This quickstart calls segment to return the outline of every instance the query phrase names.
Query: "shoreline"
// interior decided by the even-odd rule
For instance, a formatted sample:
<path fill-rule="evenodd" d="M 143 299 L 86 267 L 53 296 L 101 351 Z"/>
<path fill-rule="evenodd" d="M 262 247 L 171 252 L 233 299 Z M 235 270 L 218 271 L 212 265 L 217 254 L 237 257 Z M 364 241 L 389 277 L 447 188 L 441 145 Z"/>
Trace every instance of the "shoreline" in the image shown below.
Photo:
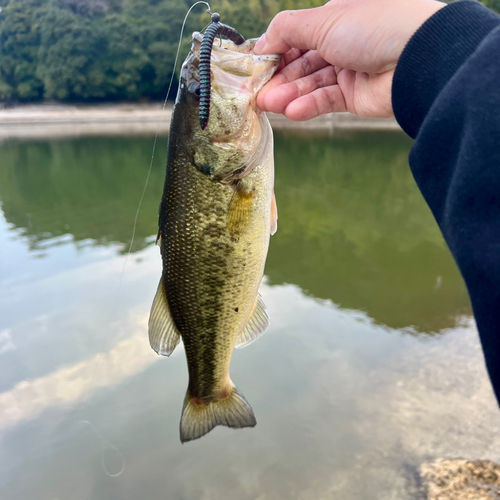
<path fill-rule="evenodd" d="M 10 108 L 0 109 L 0 141 L 11 139 L 39 139 L 103 135 L 111 136 L 126 135 L 164 135 L 168 133 L 173 106 L 169 102 L 164 110 L 162 103 L 144 104 L 123 104 L 83 105 L 48 104 L 26 105 Z M 293 122 L 280 115 L 267 113 L 274 130 L 323 132 L 332 135 L 337 130 L 359 130 L 402 131 L 395 119 L 363 119 L 347 113 L 338 113 L 325 115 L 306 122 Z"/>

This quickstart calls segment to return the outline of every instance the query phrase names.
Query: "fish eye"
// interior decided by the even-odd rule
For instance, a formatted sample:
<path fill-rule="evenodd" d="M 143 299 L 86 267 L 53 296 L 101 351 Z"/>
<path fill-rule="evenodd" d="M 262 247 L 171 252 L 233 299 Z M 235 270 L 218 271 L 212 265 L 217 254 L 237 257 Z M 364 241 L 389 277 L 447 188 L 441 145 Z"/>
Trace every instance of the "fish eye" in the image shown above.
<path fill-rule="evenodd" d="M 194 81 L 189 85 L 188 89 L 189 93 L 196 99 L 199 99 L 200 97 L 200 84 L 198 81 Z"/>

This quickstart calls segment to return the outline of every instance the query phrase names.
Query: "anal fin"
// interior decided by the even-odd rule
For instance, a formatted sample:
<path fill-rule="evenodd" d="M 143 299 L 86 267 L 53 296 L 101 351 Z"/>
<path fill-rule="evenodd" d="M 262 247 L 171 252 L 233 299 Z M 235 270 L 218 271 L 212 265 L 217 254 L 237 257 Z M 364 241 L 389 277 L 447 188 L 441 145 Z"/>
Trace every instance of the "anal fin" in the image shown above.
<path fill-rule="evenodd" d="M 150 344 L 154 351 L 159 354 L 165 356 L 169 356 L 174 350 L 180 340 L 180 334 L 172 318 L 162 280 L 161 278 L 157 290 L 151 309 L 148 327 Z"/>
<path fill-rule="evenodd" d="M 266 307 L 260 294 L 258 294 L 253 308 L 246 325 L 236 338 L 235 347 L 238 348 L 242 348 L 250 344 L 266 331 L 270 324 L 269 317 L 266 310 Z"/>

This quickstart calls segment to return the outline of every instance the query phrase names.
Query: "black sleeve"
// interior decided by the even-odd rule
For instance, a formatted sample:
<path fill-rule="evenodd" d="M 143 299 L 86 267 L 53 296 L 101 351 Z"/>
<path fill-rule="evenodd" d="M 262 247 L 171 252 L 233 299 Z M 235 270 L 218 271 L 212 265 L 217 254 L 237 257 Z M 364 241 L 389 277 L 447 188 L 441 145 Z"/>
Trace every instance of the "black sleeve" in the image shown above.
<path fill-rule="evenodd" d="M 402 55 L 395 72 L 392 93 L 395 116 L 402 127 L 415 141 L 410 154 L 410 165 L 415 179 L 437 222 L 466 282 L 471 300 L 489 372 L 498 401 L 500 401 L 500 17 L 476 2 L 460 1 L 441 9 L 418 30 L 409 42 Z"/>

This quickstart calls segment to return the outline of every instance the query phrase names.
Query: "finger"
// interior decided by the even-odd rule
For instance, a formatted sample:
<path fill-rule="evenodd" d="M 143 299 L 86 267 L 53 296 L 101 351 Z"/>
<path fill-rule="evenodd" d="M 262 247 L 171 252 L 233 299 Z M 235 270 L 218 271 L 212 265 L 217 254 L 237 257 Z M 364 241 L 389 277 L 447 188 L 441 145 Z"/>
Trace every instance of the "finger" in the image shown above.
<path fill-rule="evenodd" d="M 257 96 L 256 102 L 258 107 L 263 111 L 272 111 L 266 107 L 266 97 L 269 92 L 278 87 L 282 86 L 287 83 L 286 77 L 280 73 L 277 73 L 260 91 Z"/>
<path fill-rule="evenodd" d="M 286 66 L 294 61 L 307 51 L 299 49 L 291 49 L 283 55 L 283 57 L 282 61 L 284 64 L 284 66 Z"/>
<path fill-rule="evenodd" d="M 286 54 L 290 54 L 288 58 L 289 63 L 271 79 L 271 80 L 260 92 L 257 99 L 257 103 L 258 107 L 265 111 L 281 112 L 283 111 L 274 111 L 274 109 L 269 109 L 267 105 L 266 95 L 277 87 L 298 79 L 302 78 L 323 68 L 329 64 L 315 51 L 301 51 L 295 52 L 299 49 L 293 49 Z"/>
<path fill-rule="evenodd" d="M 273 89 L 266 94 L 264 98 L 264 107 L 269 111 L 276 113 L 284 113 L 289 104 L 293 101 L 301 97 L 311 93 L 321 88 L 328 87 L 337 84 L 337 76 L 332 66 L 327 66 L 311 74 L 299 79 L 280 86 Z"/>
<path fill-rule="evenodd" d="M 289 82 L 302 78 L 319 70 L 329 65 L 315 50 L 311 50 L 304 53 L 293 61 L 286 65 L 280 72 L 286 79 Z"/>
<path fill-rule="evenodd" d="M 343 112 L 347 111 L 345 100 L 339 85 L 333 85 L 329 87 L 324 87 L 316 90 L 291 102 L 285 110 L 284 114 L 288 119 L 296 121 L 302 121 L 309 120 L 323 114 L 334 112 Z"/>
<path fill-rule="evenodd" d="M 300 57 L 305 51 L 298 49 L 292 49 L 290 50 L 284 54 L 282 59 L 276 71 L 276 73 L 280 71 L 287 65 L 294 61 L 296 59 Z"/>
<path fill-rule="evenodd" d="M 323 14 L 323 7 L 317 8 L 291 11 L 283 11 L 276 15 L 269 26 L 266 32 L 257 43 L 254 49 L 256 53 L 278 53 L 283 54 L 292 48 L 305 49 L 313 50 L 317 48 L 317 42 L 321 34 L 321 28 L 326 20 Z"/>

